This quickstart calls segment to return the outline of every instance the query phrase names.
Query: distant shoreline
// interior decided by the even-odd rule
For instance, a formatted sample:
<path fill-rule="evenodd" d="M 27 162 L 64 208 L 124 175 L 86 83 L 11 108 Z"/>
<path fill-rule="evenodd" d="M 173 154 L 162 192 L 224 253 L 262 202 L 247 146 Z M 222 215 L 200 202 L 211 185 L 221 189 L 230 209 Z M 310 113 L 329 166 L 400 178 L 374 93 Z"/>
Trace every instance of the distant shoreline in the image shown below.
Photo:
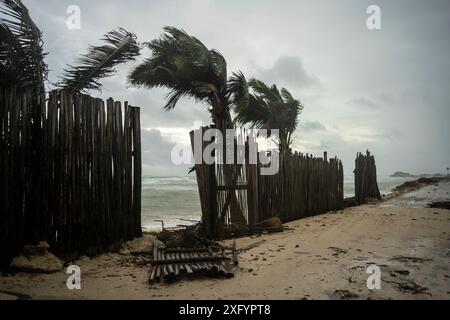
<path fill-rule="evenodd" d="M 442 177 L 446 177 L 446 175 L 438 173 L 432 174 L 412 174 L 408 172 L 398 171 L 397 171 L 392 174 L 388 176 L 394 178 L 425 178 Z"/>

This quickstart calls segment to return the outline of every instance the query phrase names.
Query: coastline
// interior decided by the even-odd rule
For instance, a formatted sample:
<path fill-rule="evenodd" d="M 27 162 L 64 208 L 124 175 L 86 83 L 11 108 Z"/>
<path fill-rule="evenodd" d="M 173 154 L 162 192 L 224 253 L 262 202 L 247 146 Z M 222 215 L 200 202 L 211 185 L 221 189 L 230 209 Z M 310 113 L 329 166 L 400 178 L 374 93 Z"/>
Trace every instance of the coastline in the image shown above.
<path fill-rule="evenodd" d="M 149 270 L 148 257 L 109 253 L 91 259 L 84 257 L 75 262 L 82 269 L 81 290 L 68 290 L 66 286 L 67 275 L 64 270 L 53 274 L 3 274 L 0 278 L 0 299 L 15 299 L 22 294 L 33 299 L 258 299 L 450 299 L 450 267 L 448 263 L 450 243 L 450 210 L 427 208 L 423 204 L 434 200 L 434 194 L 449 198 L 450 182 L 444 181 L 391 195 L 384 200 L 287 223 L 289 229 L 280 233 L 240 238 L 236 240 L 238 248 L 256 246 L 239 254 L 239 266 L 235 268 L 235 277 L 231 279 L 213 279 L 209 278 L 186 280 L 171 284 L 148 285 Z M 367 277 L 366 268 L 374 263 L 381 268 L 381 290 L 369 290 L 366 286 Z M 230 239 L 223 244 L 230 245 Z"/>

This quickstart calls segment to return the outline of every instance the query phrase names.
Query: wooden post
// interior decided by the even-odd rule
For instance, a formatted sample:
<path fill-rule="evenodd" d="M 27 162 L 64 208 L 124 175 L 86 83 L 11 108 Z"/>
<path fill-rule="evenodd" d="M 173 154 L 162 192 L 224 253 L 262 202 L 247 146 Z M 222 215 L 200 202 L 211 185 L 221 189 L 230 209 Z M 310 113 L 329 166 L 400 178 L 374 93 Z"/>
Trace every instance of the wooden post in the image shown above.
<path fill-rule="evenodd" d="M 142 176 L 141 143 L 140 113 L 139 108 L 133 106 L 132 110 L 133 122 L 133 155 L 134 161 L 133 165 L 134 173 L 133 199 L 133 203 L 134 221 L 135 225 L 134 228 L 136 237 L 142 236 L 141 219 L 141 204 Z"/>

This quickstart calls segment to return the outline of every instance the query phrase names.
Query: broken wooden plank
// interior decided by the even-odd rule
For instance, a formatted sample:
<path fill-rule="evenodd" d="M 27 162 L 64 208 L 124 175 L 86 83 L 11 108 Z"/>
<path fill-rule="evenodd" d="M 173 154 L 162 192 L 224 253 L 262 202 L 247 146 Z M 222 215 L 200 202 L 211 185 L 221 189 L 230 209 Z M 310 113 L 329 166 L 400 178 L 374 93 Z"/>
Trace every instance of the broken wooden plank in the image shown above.
<path fill-rule="evenodd" d="M 155 260 L 151 261 L 152 266 L 153 265 L 166 265 L 176 263 L 188 263 L 193 262 L 191 263 L 197 262 L 197 263 L 201 262 L 220 261 L 230 260 L 230 259 L 226 257 L 216 256 L 196 256 L 198 257 L 194 257 L 175 259 Z"/>

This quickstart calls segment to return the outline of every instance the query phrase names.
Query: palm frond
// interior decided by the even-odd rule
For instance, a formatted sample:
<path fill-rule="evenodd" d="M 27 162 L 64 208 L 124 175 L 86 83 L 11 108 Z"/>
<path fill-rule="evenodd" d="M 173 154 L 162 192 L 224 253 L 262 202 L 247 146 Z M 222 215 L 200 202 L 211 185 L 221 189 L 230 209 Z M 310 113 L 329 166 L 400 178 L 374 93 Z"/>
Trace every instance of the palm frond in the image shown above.
<path fill-rule="evenodd" d="M 285 102 L 286 102 L 290 101 L 295 100 L 291 94 L 287 89 L 283 88 L 281 90 L 281 95 L 283 98 Z"/>
<path fill-rule="evenodd" d="M 214 74 L 217 75 L 217 81 L 222 83 L 222 84 L 225 88 L 227 81 L 227 64 L 225 59 L 221 53 L 214 49 L 210 51 L 210 59 Z"/>
<path fill-rule="evenodd" d="M 119 64 L 134 60 L 139 54 L 140 50 L 140 46 L 135 35 L 122 28 L 107 33 L 102 40 L 106 43 L 101 46 L 90 46 L 87 54 L 82 55 L 78 62 L 78 66 L 69 66 L 64 75 L 59 83 L 59 87 L 67 89 L 74 93 L 89 90 L 99 90 L 103 87 L 98 80 L 115 74 L 115 67 Z"/>
<path fill-rule="evenodd" d="M 247 105 L 238 105 L 235 109 L 236 117 L 234 118 L 234 122 L 241 125 L 250 124 L 250 127 L 260 129 L 264 129 L 268 127 L 271 121 L 270 117 L 272 116 L 269 111 L 266 103 L 261 97 L 251 94 L 249 96 Z"/>
<path fill-rule="evenodd" d="M 44 93 L 44 82 L 47 78 L 48 68 L 44 61 L 43 42 L 41 32 L 31 18 L 27 9 L 20 0 L 0 0 L 0 15 L 0 30 L 0 80 L 3 85 L 16 85 L 19 87 L 34 87 L 37 93 Z"/>
<path fill-rule="evenodd" d="M 167 101 L 165 106 L 164 107 L 165 110 L 170 110 L 174 109 L 178 101 L 184 94 L 183 92 L 173 90 L 168 94 L 166 96 Z"/>
<path fill-rule="evenodd" d="M 268 86 L 262 81 L 254 78 L 249 81 L 249 87 L 257 94 L 264 98 L 264 99 L 273 103 L 279 102 L 281 101 L 281 97 L 276 86 L 274 85 L 271 87 Z"/>
<path fill-rule="evenodd" d="M 227 93 L 231 104 L 235 106 L 235 108 L 240 109 L 245 108 L 249 101 L 249 89 L 247 81 L 243 73 L 240 71 L 236 73 L 233 73 L 228 82 L 227 89 Z"/>

